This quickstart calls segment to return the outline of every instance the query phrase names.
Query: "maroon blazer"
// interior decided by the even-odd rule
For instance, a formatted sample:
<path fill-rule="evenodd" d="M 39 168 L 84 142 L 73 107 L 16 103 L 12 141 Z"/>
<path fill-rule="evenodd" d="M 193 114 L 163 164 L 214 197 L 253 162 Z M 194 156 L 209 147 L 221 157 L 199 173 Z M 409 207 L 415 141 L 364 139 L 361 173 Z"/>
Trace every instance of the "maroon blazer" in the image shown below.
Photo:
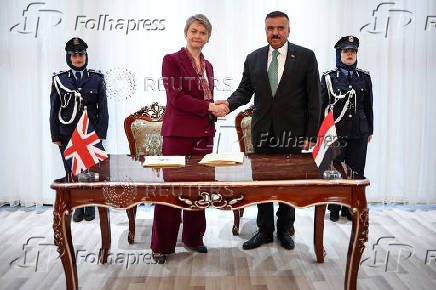
<path fill-rule="evenodd" d="M 214 124 L 210 125 L 209 122 L 208 112 L 209 102 L 204 100 L 203 91 L 199 82 L 198 76 L 193 67 L 189 59 L 185 48 L 175 53 L 164 55 L 162 66 L 162 75 L 167 97 L 167 101 L 161 133 L 162 136 L 193 137 L 213 136 L 215 132 Z M 214 81 L 213 76 L 213 69 L 211 64 L 205 59 L 206 72 L 209 82 L 210 90 L 213 96 Z"/>

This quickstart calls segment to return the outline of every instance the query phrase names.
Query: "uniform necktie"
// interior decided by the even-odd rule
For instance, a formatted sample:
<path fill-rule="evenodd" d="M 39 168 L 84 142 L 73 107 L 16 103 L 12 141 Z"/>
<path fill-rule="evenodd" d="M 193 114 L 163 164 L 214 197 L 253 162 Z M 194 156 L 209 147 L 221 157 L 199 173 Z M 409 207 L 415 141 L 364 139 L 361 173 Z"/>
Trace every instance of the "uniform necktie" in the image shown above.
<path fill-rule="evenodd" d="M 75 75 L 76 75 L 77 83 L 80 83 L 81 77 L 81 73 L 80 72 L 76 72 Z"/>
<path fill-rule="evenodd" d="M 351 83 L 352 79 L 351 71 L 348 71 L 347 79 L 349 83 Z"/>
<path fill-rule="evenodd" d="M 275 96 L 278 86 L 278 54 L 280 53 L 276 49 L 272 51 L 272 59 L 268 69 L 268 76 L 273 97 Z"/>

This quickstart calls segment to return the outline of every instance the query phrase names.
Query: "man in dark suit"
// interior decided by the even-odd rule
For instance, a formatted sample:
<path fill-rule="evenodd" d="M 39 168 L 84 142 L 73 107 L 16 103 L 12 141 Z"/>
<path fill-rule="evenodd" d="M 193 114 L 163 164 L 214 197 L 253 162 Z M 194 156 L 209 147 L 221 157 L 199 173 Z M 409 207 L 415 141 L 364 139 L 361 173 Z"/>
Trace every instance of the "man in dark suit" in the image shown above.
<path fill-rule="evenodd" d="M 225 101 L 220 101 L 229 106 L 230 111 L 248 103 L 254 93 L 254 106 L 252 121 L 252 141 L 256 153 L 300 153 L 302 149 L 306 150 L 313 146 L 316 139 L 319 122 L 320 103 L 319 98 L 319 76 L 316 58 L 312 50 L 287 42 L 290 30 L 288 17 L 284 12 L 274 11 L 267 15 L 265 21 L 266 34 L 269 45 L 256 50 L 246 57 L 242 79 L 236 91 Z M 257 223 L 259 230 L 252 238 L 243 244 L 243 249 L 250 249 L 258 247 L 264 243 L 273 242 L 274 222 L 273 203 L 263 203 L 258 205 Z M 295 209 L 284 203 L 280 203 L 278 211 L 277 236 L 284 248 L 292 249 L 295 245 L 290 233 L 295 219 Z"/>

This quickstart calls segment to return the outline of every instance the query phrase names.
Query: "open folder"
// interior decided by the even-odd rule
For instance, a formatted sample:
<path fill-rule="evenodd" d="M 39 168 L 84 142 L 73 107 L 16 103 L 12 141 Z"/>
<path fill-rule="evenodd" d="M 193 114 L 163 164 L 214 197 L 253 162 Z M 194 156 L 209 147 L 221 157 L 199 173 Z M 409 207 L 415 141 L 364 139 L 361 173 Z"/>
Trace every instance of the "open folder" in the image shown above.
<path fill-rule="evenodd" d="M 168 168 L 181 167 L 185 167 L 186 163 L 185 160 L 185 156 L 145 156 L 145 160 L 142 162 L 143 167 L 153 167 Z"/>
<path fill-rule="evenodd" d="M 244 154 L 243 152 L 231 152 L 229 153 L 211 153 L 204 156 L 204 158 L 198 163 L 201 164 L 211 166 L 222 166 L 237 165 L 241 165 L 243 164 Z"/>

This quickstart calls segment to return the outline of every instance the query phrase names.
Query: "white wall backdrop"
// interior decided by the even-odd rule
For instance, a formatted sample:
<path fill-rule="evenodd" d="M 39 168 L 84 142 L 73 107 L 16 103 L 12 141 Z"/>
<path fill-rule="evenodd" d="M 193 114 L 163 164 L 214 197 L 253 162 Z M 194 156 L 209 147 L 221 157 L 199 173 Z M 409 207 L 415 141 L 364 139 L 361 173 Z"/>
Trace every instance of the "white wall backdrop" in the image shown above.
<path fill-rule="evenodd" d="M 128 153 L 128 146 L 123 127 L 124 118 L 141 107 L 155 101 L 166 104 L 165 92 L 150 80 L 157 82 L 161 73 L 161 60 L 165 54 L 174 52 L 185 45 L 183 30 L 186 18 L 197 13 L 203 13 L 209 17 L 213 26 L 212 36 L 203 53 L 212 63 L 219 83 L 215 93 L 215 99 L 226 99 L 239 84 L 246 55 L 257 48 L 267 44 L 264 29 L 264 15 L 274 10 L 281 10 L 289 14 L 291 26 L 290 41 L 314 50 L 318 59 L 320 73 L 335 67 L 335 53 L 333 46 L 340 36 L 352 34 L 360 38 L 359 67 L 371 72 L 374 94 L 375 130 L 368 151 L 366 174 L 371 181 L 367 196 L 369 201 L 424 203 L 436 203 L 435 152 L 436 134 L 434 117 L 436 106 L 436 0 L 358 1 L 341 0 L 265 1 L 207 1 L 191 0 L 179 1 L 101 0 L 97 1 L 1 0 L 0 25 L 0 83 L 2 90 L 0 97 L 0 202 L 20 203 L 26 205 L 53 203 L 54 193 L 49 187 L 52 180 L 64 174 L 58 148 L 51 143 L 49 128 L 49 98 L 52 72 L 66 69 L 64 46 L 67 40 L 77 35 L 88 43 L 89 67 L 106 71 L 108 85 L 113 89 L 108 102 L 110 117 L 108 136 L 105 145 L 109 153 Z M 226 127 L 234 124 L 235 112 L 216 124 L 221 137 L 218 151 L 238 151 L 235 129 Z M 162 20 L 155 31 L 144 29 L 142 19 Z"/>

